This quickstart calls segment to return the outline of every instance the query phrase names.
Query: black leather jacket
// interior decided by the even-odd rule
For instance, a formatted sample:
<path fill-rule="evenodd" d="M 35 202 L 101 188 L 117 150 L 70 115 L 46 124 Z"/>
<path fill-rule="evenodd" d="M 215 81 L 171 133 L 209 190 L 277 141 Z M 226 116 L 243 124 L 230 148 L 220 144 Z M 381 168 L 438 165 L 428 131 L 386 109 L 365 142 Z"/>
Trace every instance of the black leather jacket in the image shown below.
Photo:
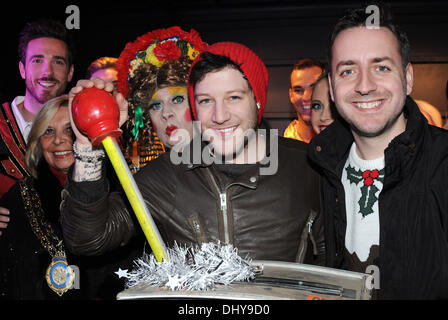
<path fill-rule="evenodd" d="M 168 153 L 157 158 L 135 175 L 135 179 L 151 214 L 158 225 L 161 233 L 168 247 L 172 246 L 174 241 L 181 244 L 200 243 L 219 240 L 223 243 L 230 243 L 237 247 L 241 256 L 248 256 L 253 259 L 260 259 L 284 261 L 296 261 L 323 264 L 324 253 L 323 225 L 319 213 L 319 182 L 317 174 L 310 168 L 306 155 L 306 144 L 294 140 L 278 137 L 278 171 L 273 175 L 260 175 L 261 164 L 245 165 L 244 171 L 241 166 L 235 165 L 236 172 L 229 170 L 230 166 L 195 164 L 173 164 Z M 64 236 L 71 251 L 77 254 L 94 255 L 110 250 L 127 242 L 137 228 L 132 212 L 121 194 L 107 192 L 108 188 L 107 180 L 103 179 L 97 182 L 77 183 L 69 180 L 63 195 L 62 211 Z M 313 225 L 311 236 L 307 233 Z M 305 259 L 305 251 L 309 258 Z"/>

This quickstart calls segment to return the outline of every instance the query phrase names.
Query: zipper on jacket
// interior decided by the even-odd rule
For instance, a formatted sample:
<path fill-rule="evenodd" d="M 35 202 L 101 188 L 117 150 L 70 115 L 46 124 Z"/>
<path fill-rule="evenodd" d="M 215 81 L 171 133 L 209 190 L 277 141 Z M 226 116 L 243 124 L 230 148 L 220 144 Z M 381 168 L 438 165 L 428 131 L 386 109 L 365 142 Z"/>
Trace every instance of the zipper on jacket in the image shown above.
<path fill-rule="evenodd" d="M 200 233 L 201 231 L 201 229 L 197 221 L 193 221 L 193 227 L 196 232 Z"/>
<path fill-rule="evenodd" d="M 201 222 L 199 216 L 196 215 L 188 217 L 188 221 L 196 238 L 197 243 L 201 246 L 203 242 L 204 243 L 208 242 L 208 237 L 206 233 L 206 230 L 202 227 Z"/>
<path fill-rule="evenodd" d="M 230 234 L 229 229 L 228 212 L 227 197 L 226 190 L 222 193 L 214 177 L 209 168 L 208 167 L 206 171 L 209 176 L 219 196 L 220 200 L 220 212 L 222 216 L 223 225 L 224 239 L 225 244 L 230 244 Z"/>
<path fill-rule="evenodd" d="M 301 234 L 298 252 L 296 258 L 296 262 L 300 263 L 304 263 L 305 257 L 307 251 L 308 245 L 308 238 L 311 241 L 313 249 L 313 254 L 316 255 L 318 254 L 317 245 L 312 232 L 312 227 L 318 213 L 313 210 L 311 210 Z"/>
<path fill-rule="evenodd" d="M 230 243 L 229 234 L 228 220 L 227 213 L 227 196 L 225 192 L 224 193 L 220 193 L 220 207 L 223 218 L 224 236 L 225 244 L 229 244 Z"/>
<path fill-rule="evenodd" d="M 308 232 L 313 248 L 313 253 L 314 255 L 318 255 L 317 245 L 312 231 L 312 227 L 317 214 L 316 212 L 312 211 L 310 215 L 310 219 L 307 224 L 308 228 Z"/>

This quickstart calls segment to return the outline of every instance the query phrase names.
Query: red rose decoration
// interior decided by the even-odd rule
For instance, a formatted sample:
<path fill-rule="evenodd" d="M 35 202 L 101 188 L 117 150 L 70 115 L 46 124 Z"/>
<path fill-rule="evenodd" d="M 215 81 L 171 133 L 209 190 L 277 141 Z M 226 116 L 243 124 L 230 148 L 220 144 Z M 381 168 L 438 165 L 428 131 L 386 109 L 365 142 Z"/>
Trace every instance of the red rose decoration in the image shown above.
<path fill-rule="evenodd" d="M 185 33 L 181 36 L 181 40 L 184 40 L 190 43 L 194 49 L 200 52 L 204 51 L 206 49 L 207 45 L 206 43 L 202 41 L 197 31 L 193 29 L 191 29 L 190 33 Z"/>
<path fill-rule="evenodd" d="M 369 186 L 373 184 L 374 180 L 370 177 L 366 178 L 364 181 L 364 185 Z"/>
<path fill-rule="evenodd" d="M 134 42 L 130 42 L 126 44 L 125 48 L 121 53 L 116 64 L 118 73 L 118 86 L 119 92 L 123 94 L 125 98 L 129 98 L 128 78 L 132 60 L 135 59 L 138 52 L 147 50 L 147 49 L 155 39 L 162 41 L 168 38 L 175 36 L 190 43 L 197 51 L 202 52 L 209 45 L 202 41 L 197 31 L 191 28 L 190 32 L 183 31 L 179 26 L 174 26 L 166 29 L 157 29 L 138 37 Z M 157 46 L 157 50 L 153 51 L 154 55 L 161 61 L 172 60 L 178 60 L 181 56 L 181 51 L 173 41 L 166 41 L 166 42 Z"/>
<path fill-rule="evenodd" d="M 371 171 L 370 176 L 371 177 L 374 179 L 378 178 L 379 174 L 379 172 L 376 168 L 375 170 Z"/>
<path fill-rule="evenodd" d="M 166 42 L 161 42 L 157 44 L 153 51 L 154 55 L 158 58 L 159 61 L 176 60 L 178 60 L 181 56 L 181 51 L 174 41 L 164 41 Z"/>
<path fill-rule="evenodd" d="M 371 171 L 369 170 L 367 170 L 362 173 L 362 178 L 365 179 L 369 178 L 371 175 Z"/>

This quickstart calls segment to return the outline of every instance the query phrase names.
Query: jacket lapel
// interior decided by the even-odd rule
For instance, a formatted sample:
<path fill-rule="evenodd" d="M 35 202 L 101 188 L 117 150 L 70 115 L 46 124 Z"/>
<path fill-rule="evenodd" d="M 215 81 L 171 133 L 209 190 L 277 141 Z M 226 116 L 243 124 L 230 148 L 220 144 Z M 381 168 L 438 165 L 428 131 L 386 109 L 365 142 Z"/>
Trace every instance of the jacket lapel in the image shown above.
<path fill-rule="evenodd" d="M 21 175 L 22 177 L 28 175 L 25 162 L 26 145 L 18 127 L 11 109 L 8 103 L 4 103 L 1 109 L 0 116 L 0 134 L 3 141 L 3 146 L 9 159 L 2 159 L 2 169 L 9 173 L 15 166 L 16 173 Z"/>

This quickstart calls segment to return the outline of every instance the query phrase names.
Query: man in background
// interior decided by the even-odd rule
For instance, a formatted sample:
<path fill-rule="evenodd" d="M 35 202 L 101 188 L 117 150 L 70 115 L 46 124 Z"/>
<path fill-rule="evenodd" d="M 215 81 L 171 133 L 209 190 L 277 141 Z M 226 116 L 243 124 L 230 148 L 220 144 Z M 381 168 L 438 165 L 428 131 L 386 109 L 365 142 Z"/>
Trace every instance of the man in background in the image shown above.
<path fill-rule="evenodd" d="M 114 57 L 110 57 L 104 56 L 106 57 L 101 57 L 92 62 L 88 67 L 86 75 L 86 79 L 90 79 L 94 77 L 101 79 L 107 82 L 112 82 L 117 91 L 118 77 L 118 73 L 116 65 L 118 59 Z"/>
<path fill-rule="evenodd" d="M 8 149 L 7 154 L 2 154 L 0 168 L 0 198 L 18 180 L 28 175 L 25 162 L 26 145 L 31 126 L 37 113 L 45 102 L 64 93 L 67 85 L 72 79 L 74 70 L 73 61 L 73 47 L 71 39 L 66 29 L 61 23 L 50 20 L 42 20 L 28 23 L 20 34 L 18 42 L 19 64 L 20 75 L 25 82 L 25 96 L 18 96 L 10 103 L 3 103 L 0 114 L 0 130 L 1 138 Z"/>
<path fill-rule="evenodd" d="M 290 101 L 294 108 L 297 114 L 297 120 L 293 120 L 286 129 L 284 133 L 284 137 L 299 140 L 308 143 L 316 134 L 311 125 L 311 97 L 313 88 L 315 83 L 323 71 L 323 65 L 317 60 L 310 58 L 306 58 L 299 61 L 294 66 L 290 78 L 290 86 L 289 93 Z"/>

